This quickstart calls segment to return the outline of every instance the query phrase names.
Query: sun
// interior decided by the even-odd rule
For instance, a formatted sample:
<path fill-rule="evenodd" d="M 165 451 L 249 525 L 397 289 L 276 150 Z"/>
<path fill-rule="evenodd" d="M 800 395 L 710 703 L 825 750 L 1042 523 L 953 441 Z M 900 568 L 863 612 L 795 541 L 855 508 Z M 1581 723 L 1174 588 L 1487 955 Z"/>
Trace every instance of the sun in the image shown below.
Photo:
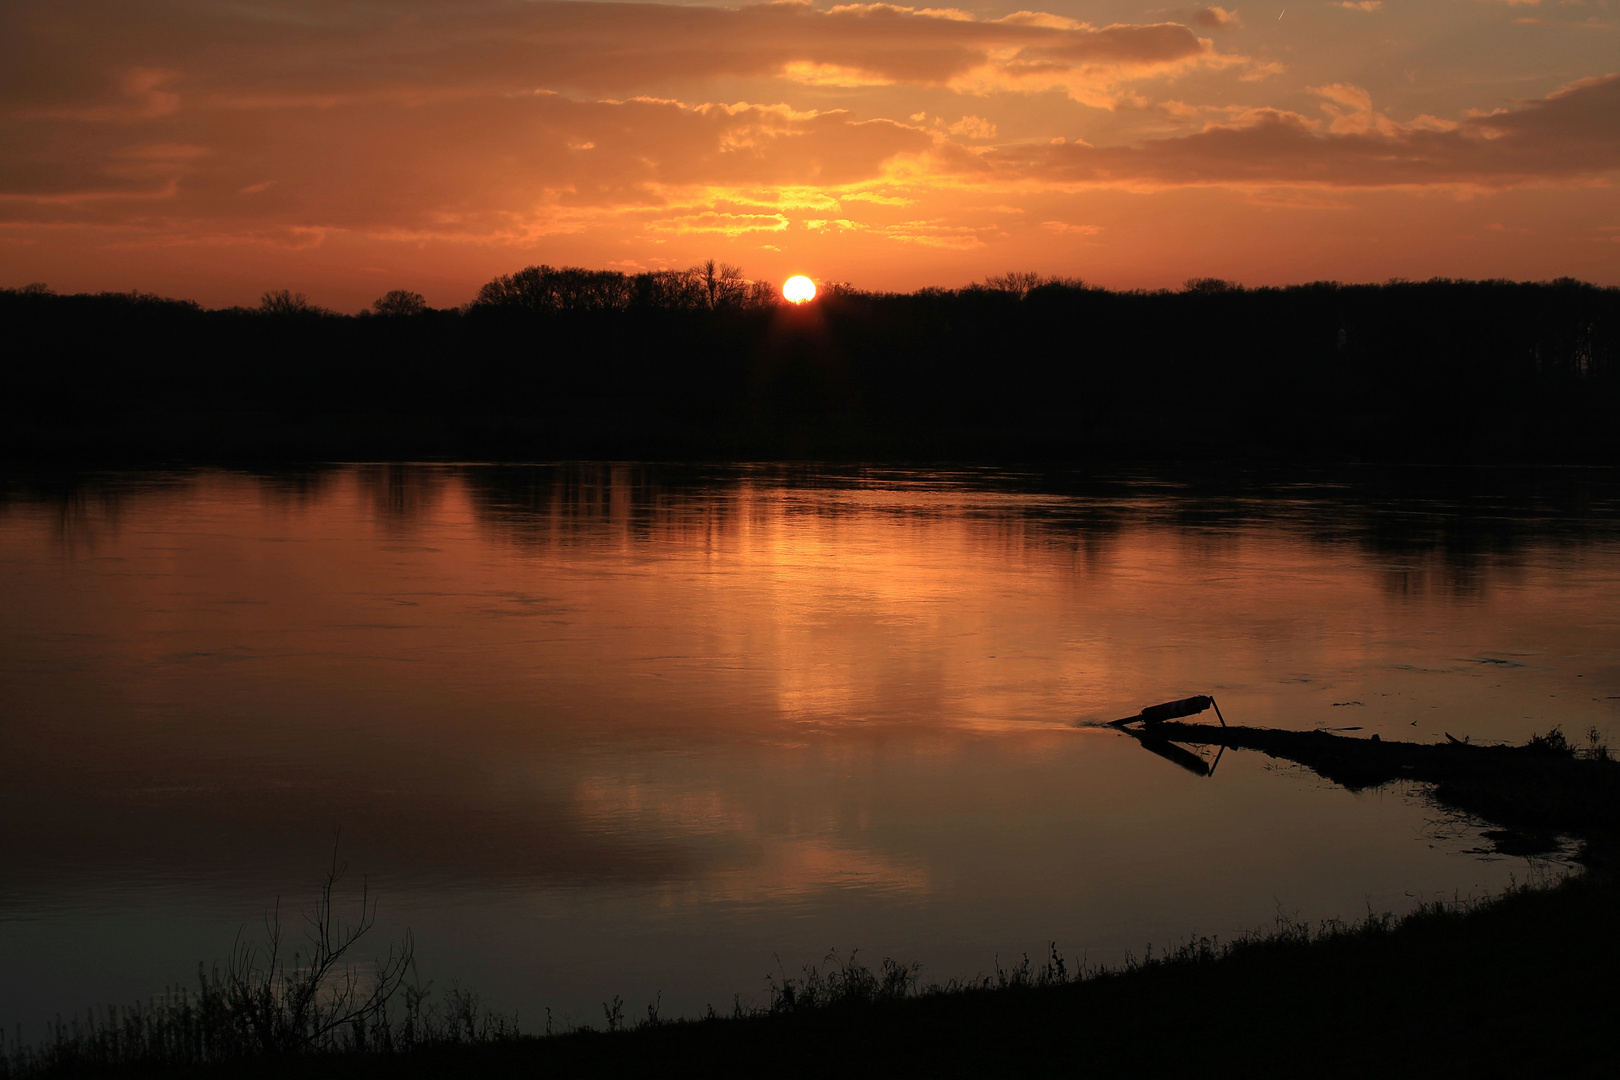
<path fill-rule="evenodd" d="M 782 288 L 782 293 L 785 299 L 796 304 L 802 304 L 814 298 L 817 291 L 814 282 L 809 278 L 802 275 L 797 275 L 787 279 Z"/>

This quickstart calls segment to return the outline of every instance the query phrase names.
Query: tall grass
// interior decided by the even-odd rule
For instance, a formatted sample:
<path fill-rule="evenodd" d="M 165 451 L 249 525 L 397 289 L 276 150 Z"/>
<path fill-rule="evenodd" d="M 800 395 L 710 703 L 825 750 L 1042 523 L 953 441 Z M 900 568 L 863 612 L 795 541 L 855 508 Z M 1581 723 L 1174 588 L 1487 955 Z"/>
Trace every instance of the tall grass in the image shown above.
<path fill-rule="evenodd" d="M 1563 731 L 1561 725 L 1556 725 L 1544 734 L 1533 734 L 1525 744 L 1525 749 L 1541 754 L 1573 757 L 1584 760 L 1610 761 L 1610 749 L 1603 735 L 1596 726 L 1590 726 L 1585 734 L 1585 746 L 1578 746 L 1570 741 Z"/>
<path fill-rule="evenodd" d="M 302 1055 L 365 1052 L 404 1052 L 437 1046 L 508 1041 L 521 1035 L 515 1020 L 485 1009 L 474 992 L 454 988 L 434 998 L 430 987 L 406 985 L 391 1008 L 323 1028 L 307 1022 L 301 1029 L 290 1023 L 292 1005 L 283 997 L 267 1008 L 263 1002 L 246 1000 L 233 989 L 229 973 L 200 967 L 198 988 L 173 988 L 147 1002 L 125 1007 L 113 1006 L 48 1023 L 43 1041 L 25 1042 L 20 1024 L 10 1038 L 0 1030 L 0 1077 L 7 1080 L 54 1075 L 75 1075 L 118 1068 L 136 1070 L 178 1070 L 252 1061 L 289 1060 Z M 286 1033 L 282 1041 L 266 1040 L 265 1029 Z"/>
<path fill-rule="evenodd" d="M 353 958 L 358 946 L 376 925 L 376 904 L 363 884 L 355 914 L 349 921 L 340 917 L 335 893 L 346 869 L 334 850 L 332 862 L 311 907 L 302 914 L 303 940 L 291 943 L 281 920 L 279 902 L 266 917 L 262 940 L 245 941 L 240 934 L 224 967 L 199 964 L 196 987 L 171 987 L 162 995 L 130 1007 L 111 1006 L 47 1024 L 43 1041 L 25 1041 L 20 1024 L 10 1039 L 0 1030 L 0 1079 L 113 1068 L 180 1069 L 259 1059 L 280 1059 L 302 1054 L 405 1050 L 425 1045 L 506 1038 L 518 1034 L 515 1022 L 486 1011 L 473 993 L 456 988 L 437 998 L 415 978 L 414 941 L 409 931 L 368 964 Z"/>

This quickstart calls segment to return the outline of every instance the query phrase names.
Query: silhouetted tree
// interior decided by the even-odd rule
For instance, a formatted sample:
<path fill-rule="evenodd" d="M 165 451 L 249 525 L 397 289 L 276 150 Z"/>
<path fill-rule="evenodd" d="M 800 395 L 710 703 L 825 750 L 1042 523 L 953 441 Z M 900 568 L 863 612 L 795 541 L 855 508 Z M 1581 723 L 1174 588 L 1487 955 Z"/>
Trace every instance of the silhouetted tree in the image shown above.
<path fill-rule="evenodd" d="M 763 280 L 755 280 L 749 284 L 747 292 L 746 302 L 749 307 L 768 309 L 776 306 L 783 301 L 779 288 L 771 282 Z"/>
<path fill-rule="evenodd" d="M 1212 294 L 1236 291 L 1242 291 L 1242 285 L 1215 277 L 1196 277 L 1187 279 L 1183 285 L 1183 292 Z"/>
<path fill-rule="evenodd" d="M 613 310 L 627 308 L 635 292 L 625 274 L 614 271 L 595 271 L 577 267 L 554 268 L 543 264 L 525 268 L 513 274 L 499 277 L 482 287 L 474 301 L 475 305 L 545 311 Z"/>
<path fill-rule="evenodd" d="M 1081 278 L 1044 275 L 1030 271 L 1010 271 L 1004 274 L 987 276 L 982 284 L 976 283 L 968 286 L 968 291 L 986 291 L 1010 294 L 1022 300 L 1037 289 L 1052 288 L 1080 289 L 1086 287 Z"/>
<path fill-rule="evenodd" d="M 266 291 L 262 294 L 258 310 L 263 314 L 280 315 L 310 313 L 317 310 L 310 302 L 308 297 L 302 293 L 293 293 L 286 289 Z"/>
<path fill-rule="evenodd" d="M 574 267 L 532 266 L 494 279 L 480 289 L 473 306 L 534 311 L 614 311 L 633 307 L 670 310 L 708 310 L 768 306 L 776 301 L 758 283 L 748 280 L 738 266 L 710 261 L 687 269 L 643 272 L 632 277 L 613 271 L 595 271 Z"/>
<path fill-rule="evenodd" d="M 985 287 L 994 291 L 1010 293 L 1021 299 L 1033 289 L 1043 283 L 1043 277 L 1036 272 L 1022 271 L 1011 271 L 1000 275 L 987 276 L 984 283 Z"/>
<path fill-rule="evenodd" d="M 717 264 L 712 258 L 693 269 L 701 283 L 706 304 L 711 310 L 742 303 L 749 296 L 748 283 L 739 267 L 729 264 Z"/>
<path fill-rule="evenodd" d="M 687 270 L 661 270 L 637 274 L 633 281 L 634 301 L 640 307 L 673 310 L 693 310 L 706 306 L 705 292 L 695 268 Z"/>
<path fill-rule="evenodd" d="M 426 298 L 417 292 L 395 288 L 373 302 L 371 309 L 376 315 L 391 316 L 406 316 L 418 314 L 427 310 Z"/>

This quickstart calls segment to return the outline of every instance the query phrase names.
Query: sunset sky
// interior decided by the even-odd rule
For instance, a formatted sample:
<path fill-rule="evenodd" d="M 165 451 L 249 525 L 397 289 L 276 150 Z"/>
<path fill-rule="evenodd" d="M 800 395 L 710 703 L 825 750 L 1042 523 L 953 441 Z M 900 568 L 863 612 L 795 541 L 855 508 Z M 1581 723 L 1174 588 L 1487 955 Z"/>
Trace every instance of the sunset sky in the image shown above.
<path fill-rule="evenodd" d="M 634 270 L 685 266 L 712 256 L 774 281 L 799 272 L 878 290 L 957 285 L 1010 269 L 1076 276 L 1111 288 L 1164 287 L 1209 274 L 1253 285 L 1426 276 L 1620 279 L 1620 0 L 1372 0 L 1207 7 L 1056 0 L 1034 11 L 1005 7 L 929 8 L 789 2 L 734 7 L 510 0 L 8 0 L 0 11 L 0 287 L 43 281 L 59 291 L 140 289 L 214 304 L 253 303 L 265 288 L 292 288 L 339 310 L 356 310 L 389 288 L 413 288 L 441 307 L 464 302 L 491 276 L 538 262 Z"/>

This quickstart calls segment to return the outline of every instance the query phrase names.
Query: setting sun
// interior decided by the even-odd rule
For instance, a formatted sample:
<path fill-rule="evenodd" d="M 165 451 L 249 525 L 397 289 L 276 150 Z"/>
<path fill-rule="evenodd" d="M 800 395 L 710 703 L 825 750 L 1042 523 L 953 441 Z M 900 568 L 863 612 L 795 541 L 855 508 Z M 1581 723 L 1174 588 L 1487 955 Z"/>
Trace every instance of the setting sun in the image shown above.
<path fill-rule="evenodd" d="M 804 303 L 814 298 L 817 290 L 813 280 L 800 274 L 788 279 L 783 285 L 782 292 L 785 299 L 796 304 Z"/>

